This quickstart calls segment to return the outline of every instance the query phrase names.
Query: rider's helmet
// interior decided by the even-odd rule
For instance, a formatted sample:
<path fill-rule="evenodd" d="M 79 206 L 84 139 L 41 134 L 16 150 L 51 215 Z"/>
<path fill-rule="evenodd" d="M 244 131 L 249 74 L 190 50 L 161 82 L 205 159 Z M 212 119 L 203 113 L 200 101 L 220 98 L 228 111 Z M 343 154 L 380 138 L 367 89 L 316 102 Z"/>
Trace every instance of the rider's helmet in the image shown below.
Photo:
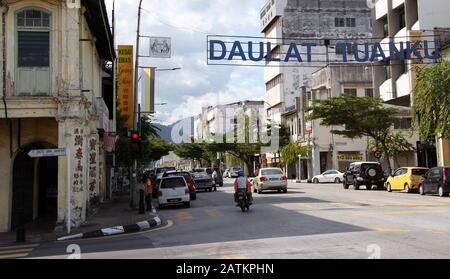
<path fill-rule="evenodd" d="M 244 177 L 244 170 L 243 172 L 242 170 L 238 172 L 238 177 Z"/>

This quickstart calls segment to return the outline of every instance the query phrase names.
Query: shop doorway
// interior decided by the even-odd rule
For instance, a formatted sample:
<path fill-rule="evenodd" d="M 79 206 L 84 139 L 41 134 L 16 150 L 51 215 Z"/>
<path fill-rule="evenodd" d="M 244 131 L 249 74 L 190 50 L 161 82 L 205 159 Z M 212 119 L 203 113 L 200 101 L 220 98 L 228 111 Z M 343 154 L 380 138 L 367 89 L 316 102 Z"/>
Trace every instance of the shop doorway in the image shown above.
<path fill-rule="evenodd" d="M 30 150 L 36 149 L 55 148 L 46 144 L 34 144 L 20 151 L 15 157 L 13 167 L 12 207 L 11 224 L 11 230 L 15 229 L 19 226 L 23 224 L 32 229 L 43 231 L 52 230 L 56 224 L 57 214 L 57 196 L 58 160 L 56 157 L 44 158 L 30 158 L 28 154 Z"/>

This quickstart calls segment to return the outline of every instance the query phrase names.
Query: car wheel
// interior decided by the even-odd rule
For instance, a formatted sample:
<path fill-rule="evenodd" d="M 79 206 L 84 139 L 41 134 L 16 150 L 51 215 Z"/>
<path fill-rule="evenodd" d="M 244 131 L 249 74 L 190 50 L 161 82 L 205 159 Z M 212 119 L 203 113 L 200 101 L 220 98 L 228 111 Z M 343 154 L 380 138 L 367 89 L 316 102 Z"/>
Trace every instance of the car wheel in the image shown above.
<path fill-rule="evenodd" d="M 445 192 L 444 191 L 444 190 L 442 186 L 440 186 L 438 192 L 439 192 L 439 196 L 442 197 L 446 197 L 450 194 Z"/>
<path fill-rule="evenodd" d="M 253 193 L 257 193 L 257 191 L 256 187 L 253 187 Z"/>
<path fill-rule="evenodd" d="M 425 195 L 425 191 L 423 185 L 420 184 L 419 187 L 419 194 L 421 195 Z"/>
<path fill-rule="evenodd" d="M 258 188 L 257 191 L 258 194 L 262 194 L 262 190 Z"/>
<path fill-rule="evenodd" d="M 388 192 L 392 192 L 392 188 L 390 183 L 387 183 L 387 190 Z"/>
<path fill-rule="evenodd" d="M 335 182 L 336 184 L 340 184 L 341 182 L 340 178 L 335 178 Z"/>
<path fill-rule="evenodd" d="M 349 189 L 349 185 L 348 185 L 346 180 L 344 178 L 343 185 L 344 190 L 345 189 Z"/>
<path fill-rule="evenodd" d="M 319 182 L 320 181 L 316 178 L 314 178 L 313 181 L 314 184 L 318 184 Z"/>
<path fill-rule="evenodd" d="M 358 184 L 356 180 L 354 180 L 353 184 L 354 190 L 359 190 L 360 189 L 360 185 Z"/>
<path fill-rule="evenodd" d="M 283 193 L 287 193 L 287 191 L 289 190 L 285 189 L 284 188 Z"/>
<path fill-rule="evenodd" d="M 191 201 L 196 200 L 196 194 L 191 194 L 190 196 L 190 200 L 193 200 Z"/>
<path fill-rule="evenodd" d="M 404 187 L 405 194 L 406 193 L 411 193 L 411 190 L 408 184 L 406 183 Z"/>
<path fill-rule="evenodd" d="M 186 208 L 190 208 L 190 202 L 186 202 L 185 205 Z"/>

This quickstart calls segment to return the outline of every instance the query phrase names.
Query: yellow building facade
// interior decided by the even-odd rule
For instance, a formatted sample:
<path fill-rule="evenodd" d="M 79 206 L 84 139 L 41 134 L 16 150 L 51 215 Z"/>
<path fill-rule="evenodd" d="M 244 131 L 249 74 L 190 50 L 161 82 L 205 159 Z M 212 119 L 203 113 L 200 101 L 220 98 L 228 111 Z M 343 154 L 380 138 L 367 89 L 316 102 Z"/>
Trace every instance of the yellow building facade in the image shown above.
<path fill-rule="evenodd" d="M 105 99 L 106 93 L 104 85 L 105 63 L 114 59 L 114 49 L 104 1 L 81 1 L 81 5 L 76 5 L 79 1 L 53 0 L 40 1 L 36 0 L 10 1 L 1 1 L 0 30 L 0 67 L 2 75 L 0 81 L 0 132 L 0 232 L 10 231 L 22 224 L 35 222 L 61 228 L 66 224 L 70 212 L 72 226 L 78 226 L 85 221 L 91 206 L 104 198 L 106 190 L 106 167 L 103 137 L 111 128 L 112 123 Z M 38 158 L 31 158 L 28 154 L 31 150 L 67 148 L 69 156 Z"/>

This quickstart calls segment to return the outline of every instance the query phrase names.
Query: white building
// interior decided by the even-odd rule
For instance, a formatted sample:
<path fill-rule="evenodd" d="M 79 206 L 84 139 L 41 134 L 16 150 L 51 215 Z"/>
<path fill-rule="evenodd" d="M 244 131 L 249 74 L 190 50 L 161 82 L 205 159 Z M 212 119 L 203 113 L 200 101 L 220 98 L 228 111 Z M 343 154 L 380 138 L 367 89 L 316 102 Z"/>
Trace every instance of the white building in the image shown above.
<path fill-rule="evenodd" d="M 264 101 L 242 101 L 229 104 L 206 107 L 202 108 L 202 113 L 194 120 L 194 138 L 198 141 L 210 141 L 214 139 L 214 135 L 224 135 L 236 129 L 239 124 L 243 119 L 238 118 L 241 112 L 242 112 L 249 116 L 254 124 L 258 126 L 262 125 L 264 121 L 260 121 L 262 112 L 264 109 Z"/>
<path fill-rule="evenodd" d="M 279 58 L 286 54 L 292 41 L 301 42 L 310 41 L 319 45 L 314 48 L 314 52 L 319 54 L 321 62 L 306 63 L 292 67 L 284 67 L 278 62 L 268 62 L 264 71 L 264 79 L 266 87 L 264 98 L 267 116 L 273 118 L 275 122 L 282 123 L 281 115 L 295 109 L 295 100 L 300 94 L 300 89 L 304 86 L 309 89 L 311 85 L 311 74 L 327 64 L 328 61 L 334 61 L 342 56 L 335 46 L 339 41 L 351 38 L 367 39 L 371 37 L 370 11 L 365 0 L 323 0 L 319 1 L 303 0 L 292 1 L 288 0 L 269 0 L 261 10 L 261 30 L 267 41 L 271 43 L 272 57 Z M 329 45 L 327 56 L 327 48 L 323 45 Z M 303 54 L 305 50 L 300 50 Z"/>
<path fill-rule="evenodd" d="M 372 12 L 373 22 L 373 35 L 374 41 L 378 41 L 382 43 L 383 47 L 388 47 L 390 43 L 395 43 L 398 47 L 401 42 L 414 42 L 420 40 L 434 41 L 435 39 L 439 40 L 436 30 L 441 29 L 445 29 L 450 27 L 450 6 L 448 0 L 379 0 Z M 385 100 L 387 104 L 390 104 L 407 107 L 411 107 L 411 93 L 414 89 L 416 78 L 415 66 L 411 63 L 429 63 L 434 61 L 427 59 L 413 62 L 400 60 L 398 57 L 390 57 L 389 51 L 386 51 L 387 61 L 381 61 L 376 63 L 374 69 L 374 86 L 375 94 Z M 417 154 L 418 160 L 418 164 L 422 166 L 434 166 L 437 164 L 436 149 L 433 139 L 422 139 L 416 143 L 418 148 Z M 434 48 L 434 44 L 430 44 L 431 48 Z M 423 49 L 420 51 L 423 57 Z"/>

